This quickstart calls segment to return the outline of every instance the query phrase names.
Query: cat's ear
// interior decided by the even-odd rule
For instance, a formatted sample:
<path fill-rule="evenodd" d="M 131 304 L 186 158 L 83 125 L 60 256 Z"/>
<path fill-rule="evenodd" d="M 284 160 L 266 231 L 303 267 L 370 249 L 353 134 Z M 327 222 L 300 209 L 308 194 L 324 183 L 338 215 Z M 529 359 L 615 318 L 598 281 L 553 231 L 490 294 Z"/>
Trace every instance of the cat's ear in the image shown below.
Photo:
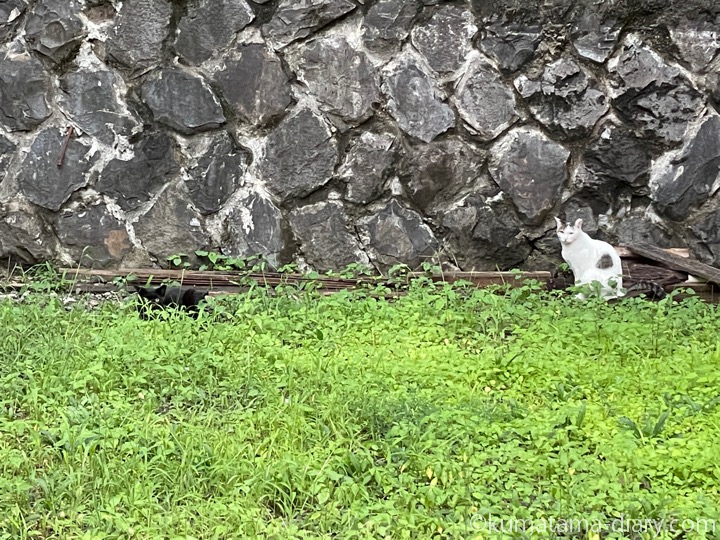
<path fill-rule="evenodd" d="M 161 296 L 165 296 L 167 285 L 165 284 L 163 284 L 156 288 L 154 292 L 158 295 Z"/>
<path fill-rule="evenodd" d="M 141 286 L 135 284 L 131 285 L 134 287 L 136 293 L 141 297 L 145 298 L 148 294 L 148 290 L 145 288 Z"/>
<path fill-rule="evenodd" d="M 557 230 L 560 231 L 563 229 L 563 222 L 556 216 L 555 215 L 555 219 L 557 226 Z"/>
<path fill-rule="evenodd" d="M 576 229 L 581 230 L 582 230 L 583 220 L 580 218 L 578 218 L 575 223 L 574 226 Z"/>

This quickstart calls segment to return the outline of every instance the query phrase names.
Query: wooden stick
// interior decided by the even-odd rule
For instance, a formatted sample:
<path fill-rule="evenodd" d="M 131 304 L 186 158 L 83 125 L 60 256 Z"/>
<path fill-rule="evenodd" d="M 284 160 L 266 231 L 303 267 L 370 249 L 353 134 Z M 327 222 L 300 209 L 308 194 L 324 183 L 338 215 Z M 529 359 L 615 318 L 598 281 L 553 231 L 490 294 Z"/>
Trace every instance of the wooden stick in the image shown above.
<path fill-rule="evenodd" d="M 692 275 L 700 277 L 716 284 L 720 284 L 720 269 L 708 265 L 694 259 L 684 258 L 647 244 L 634 244 L 627 247 L 636 254 L 660 263 L 671 269 L 687 272 Z"/>
<path fill-rule="evenodd" d="M 63 146 L 60 155 L 56 164 L 58 168 L 62 167 L 69 142 L 73 134 L 74 130 L 73 126 L 69 126 L 67 130 Z"/>

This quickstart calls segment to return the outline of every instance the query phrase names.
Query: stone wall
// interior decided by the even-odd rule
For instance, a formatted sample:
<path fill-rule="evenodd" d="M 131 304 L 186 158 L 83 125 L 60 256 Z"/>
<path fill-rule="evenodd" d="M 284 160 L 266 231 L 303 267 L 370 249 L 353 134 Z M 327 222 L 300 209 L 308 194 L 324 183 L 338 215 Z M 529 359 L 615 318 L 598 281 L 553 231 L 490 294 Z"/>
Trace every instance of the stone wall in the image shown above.
<path fill-rule="evenodd" d="M 584 218 L 589 233 L 617 244 L 644 240 L 662 247 L 687 246 L 700 260 L 720 265 L 720 35 L 720 8 L 715 0 L 471 0 L 0 0 L 0 258 L 25 263 L 51 260 L 99 267 L 165 265 L 167 256 L 207 249 L 241 257 L 263 253 L 273 265 L 295 262 L 320 270 L 365 262 L 383 270 L 396 263 L 440 262 L 465 270 L 551 267 L 560 260 L 553 217 Z"/>

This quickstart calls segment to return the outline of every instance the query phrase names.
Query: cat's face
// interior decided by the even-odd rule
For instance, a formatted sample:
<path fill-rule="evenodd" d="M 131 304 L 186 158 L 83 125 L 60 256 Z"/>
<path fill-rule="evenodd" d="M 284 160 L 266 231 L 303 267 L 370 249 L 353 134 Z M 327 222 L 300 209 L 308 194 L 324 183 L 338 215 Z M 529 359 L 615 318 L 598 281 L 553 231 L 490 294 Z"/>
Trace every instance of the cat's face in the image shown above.
<path fill-rule="evenodd" d="M 136 291 L 141 298 L 149 302 L 157 303 L 162 301 L 164 299 L 166 291 L 166 285 L 164 284 L 154 289 L 152 289 L 143 287 L 135 286 Z"/>
<path fill-rule="evenodd" d="M 559 218 L 555 217 L 557 225 L 556 231 L 558 237 L 563 244 L 570 244 L 579 238 L 582 232 L 582 226 L 583 222 L 582 219 L 577 219 L 574 225 L 562 222 Z"/>

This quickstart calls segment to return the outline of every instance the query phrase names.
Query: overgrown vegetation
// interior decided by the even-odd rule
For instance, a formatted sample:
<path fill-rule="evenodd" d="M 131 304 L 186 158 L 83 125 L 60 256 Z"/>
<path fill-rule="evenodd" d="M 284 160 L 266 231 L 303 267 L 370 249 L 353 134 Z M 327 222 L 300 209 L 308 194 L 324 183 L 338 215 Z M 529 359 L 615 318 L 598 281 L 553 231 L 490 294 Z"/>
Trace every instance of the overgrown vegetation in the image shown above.
<path fill-rule="evenodd" d="M 553 518 L 587 524 L 584 530 L 506 533 L 515 537 L 642 538 L 715 538 L 720 502 L 720 384 L 718 380 L 720 312 L 698 300 L 649 302 L 634 298 L 612 305 L 541 292 L 536 285 L 493 291 L 420 279 L 410 282 L 405 296 L 392 299 L 383 287 L 323 297 L 312 287 L 282 286 L 275 294 L 257 286 L 246 294 L 214 299 L 197 321 L 173 312 L 143 322 L 131 302 L 103 304 L 99 309 L 66 308 L 59 297 L 35 293 L 0 304 L 0 538 L 502 538 L 501 527 Z M 667 524 L 663 530 L 629 529 L 634 519 Z M 677 535 L 683 520 L 697 520 L 693 530 Z M 628 531 L 612 526 L 621 516 Z"/>

